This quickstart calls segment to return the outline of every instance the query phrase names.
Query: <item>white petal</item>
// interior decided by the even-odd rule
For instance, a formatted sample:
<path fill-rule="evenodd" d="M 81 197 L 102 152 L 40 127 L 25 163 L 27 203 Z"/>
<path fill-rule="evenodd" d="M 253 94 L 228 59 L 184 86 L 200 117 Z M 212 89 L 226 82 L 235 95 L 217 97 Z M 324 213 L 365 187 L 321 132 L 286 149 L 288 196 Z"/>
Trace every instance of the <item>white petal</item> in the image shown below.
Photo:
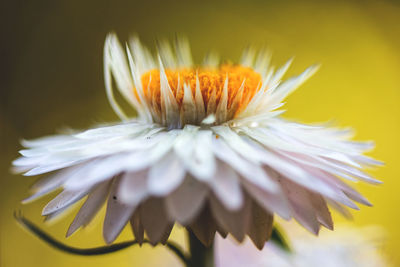
<path fill-rule="evenodd" d="M 53 136 L 46 136 L 32 140 L 22 140 L 21 143 L 24 147 L 32 148 L 41 147 L 51 146 L 55 144 L 60 144 L 65 143 L 71 141 L 71 136 L 69 135 L 55 135 Z"/>
<path fill-rule="evenodd" d="M 205 108 L 202 94 L 200 88 L 200 83 L 199 78 L 197 73 L 196 75 L 196 82 L 195 95 L 195 99 L 197 114 L 197 123 L 199 123 L 204 119 L 206 114 L 205 112 Z"/>
<path fill-rule="evenodd" d="M 166 155 L 159 161 L 154 164 L 150 169 L 148 176 L 148 186 L 151 194 L 160 196 L 167 195 L 179 186 L 182 182 L 185 176 L 186 171 L 185 170 L 182 163 L 176 155 L 172 151 Z"/>
<path fill-rule="evenodd" d="M 262 169 L 259 165 L 252 163 L 236 154 L 222 139 L 213 138 L 213 150 L 216 156 L 221 160 L 228 164 L 244 177 L 253 183 L 267 191 L 272 192 L 276 192 L 280 190 L 276 182 L 271 179 Z"/>
<path fill-rule="evenodd" d="M 187 39 L 183 37 L 178 37 L 176 38 L 175 47 L 175 52 L 177 59 L 178 67 L 185 67 L 187 68 L 192 66 L 193 62 L 189 43 Z"/>
<path fill-rule="evenodd" d="M 174 95 L 171 89 L 163 66 L 160 58 L 160 91 L 162 103 L 161 102 L 162 113 L 165 114 L 165 124 L 171 129 L 178 128 L 180 123 L 179 108 Z"/>
<path fill-rule="evenodd" d="M 195 143 L 193 140 L 194 139 L 199 128 L 199 127 L 194 126 L 190 125 L 186 125 L 180 132 L 174 144 L 174 151 L 178 155 L 185 165 L 189 165 L 194 151 Z"/>
<path fill-rule="evenodd" d="M 211 131 L 201 130 L 196 134 L 195 142 L 196 144 L 194 151 L 193 159 L 192 163 L 189 167 L 189 171 L 197 178 L 201 180 L 207 180 L 212 179 L 216 169 L 216 162 L 212 148 L 212 143 L 213 135 Z"/>
<path fill-rule="evenodd" d="M 172 147 L 176 136 L 175 132 L 171 132 L 165 133 L 161 133 L 150 139 L 142 139 L 138 141 L 143 143 L 145 149 L 130 153 L 120 153 L 103 158 L 99 158 L 95 164 L 87 167 L 87 172 L 83 179 L 74 179 L 65 184 L 65 187 L 70 188 L 78 188 L 100 182 L 110 178 L 124 171 L 131 172 L 139 171 L 149 167 L 165 155 Z M 145 144 L 149 142 L 149 146 Z"/>
<path fill-rule="evenodd" d="M 228 110 L 227 118 L 229 119 L 233 118 L 235 114 L 238 109 L 240 103 L 242 99 L 245 85 L 246 79 L 244 79 L 230 106 Z"/>
<path fill-rule="evenodd" d="M 38 165 L 39 164 L 44 160 L 47 158 L 45 156 L 39 157 L 37 156 L 33 157 L 29 157 L 23 156 L 16 159 L 12 162 L 13 166 L 20 167 L 25 167 L 29 169 L 31 169 Z"/>
<path fill-rule="evenodd" d="M 57 222 L 62 219 L 66 218 L 74 209 L 74 204 L 77 204 L 75 203 L 71 205 L 55 211 L 47 215 L 45 215 L 45 217 L 44 221 L 47 223 L 53 223 Z"/>
<path fill-rule="evenodd" d="M 334 174 L 352 181 L 357 181 L 356 179 L 344 173 L 339 169 L 332 167 L 332 164 L 328 161 L 319 157 L 311 156 L 303 154 L 290 152 L 286 152 L 277 150 L 274 150 L 278 153 L 290 159 L 299 163 L 304 164 L 308 166 L 320 169 L 320 170 Z"/>
<path fill-rule="evenodd" d="M 140 77 L 143 73 L 156 68 L 156 65 L 152 56 L 150 52 L 147 48 L 142 45 L 138 37 L 137 36 L 133 36 L 130 40 L 130 46 L 134 62 L 138 71 Z"/>
<path fill-rule="evenodd" d="M 24 174 L 24 176 L 33 176 L 42 174 L 56 170 L 61 169 L 75 165 L 81 162 L 82 161 L 77 160 L 76 161 L 72 161 L 57 163 L 49 165 L 41 166 L 31 169 L 31 170 Z"/>
<path fill-rule="evenodd" d="M 139 113 L 139 114 L 143 120 L 149 122 L 153 122 L 153 120 L 149 105 L 149 104 L 145 98 L 143 89 L 143 85 L 141 79 L 141 75 L 143 70 L 140 70 L 140 67 L 137 66 L 142 64 L 137 64 L 135 63 L 131 54 L 131 51 L 128 45 L 126 45 L 126 51 L 128 58 L 130 68 L 132 77 L 134 82 L 135 97 L 138 96 L 138 101 L 141 105 L 141 109 L 142 109 Z"/>
<path fill-rule="evenodd" d="M 249 47 L 245 49 L 242 55 L 240 62 L 241 65 L 246 66 L 252 68 L 253 66 L 254 60 L 256 55 L 256 51 L 254 47 Z"/>
<path fill-rule="evenodd" d="M 78 201 L 82 198 L 87 195 L 91 188 L 88 188 L 84 189 L 75 191 L 71 191 L 65 190 L 59 194 L 45 206 L 42 212 L 42 215 L 47 215 L 56 211 L 64 208 L 73 204 Z"/>
<path fill-rule="evenodd" d="M 251 127 L 257 126 L 261 126 L 267 124 L 271 118 L 277 117 L 285 112 L 285 110 L 279 110 L 277 111 L 272 111 L 255 115 L 251 115 L 241 116 L 240 118 L 236 118 L 232 120 L 235 124 L 236 125 L 248 125 Z"/>
<path fill-rule="evenodd" d="M 215 68 L 218 67 L 220 59 L 219 55 L 216 52 L 212 51 L 207 53 L 203 60 L 202 66 Z"/>
<path fill-rule="evenodd" d="M 162 63 L 166 68 L 170 68 L 175 69 L 177 66 L 176 58 L 174 54 L 168 41 L 164 40 L 160 41 L 157 41 L 157 46 L 160 57 Z"/>
<path fill-rule="evenodd" d="M 35 193 L 29 197 L 23 200 L 23 203 L 28 203 L 41 197 L 45 195 L 62 186 L 65 181 L 69 178 L 72 171 L 71 169 L 67 169 L 61 171 L 57 174 L 46 177 L 40 180 L 33 185 L 33 189 Z"/>
<path fill-rule="evenodd" d="M 121 160 L 125 154 L 118 154 L 103 158 L 98 158 L 87 163 L 79 165 L 82 167 L 76 169 L 71 175 L 69 180 L 64 183 L 64 187 L 68 189 L 73 190 L 89 187 L 94 184 L 102 182 L 108 179 L 110 179 L 121 171 L 118 164 Z"/>
<path fill-rule="evenodd" d="M 348 174 L 353 176 L 365 182 L 373 184 L 381 184 L 382 182 L 361 171 L 356 168 L 349 166 L 340 162 L 336 160 L 330 159 L 328 159 L 323 162 L 329 162 L 330 164 L 331 165 Z"/>
<path fill-rule="evenodd" d="M 78 134 L 75 134 L 74 137 L 81 139 L 88 139 L 88 140 L 108 138 L 113 138 L 119 136 L 128 135 L 132 135 L 143 131 L 149 128 L 151 128 L 154 126 L 151 124 L 141 124 L 133 122 L 128 122 L 130 123 L 126 123 L 96 128 L 87 130 Z"/>
<path fill-rule="evenodd" d="M 280 82 L 280 81 L 291 65 L 293 61 L 293 58 L 292 58 L 288 60 L 282 67 L 277 70 L 271 79 L 269 83 L 271 85 L 273 85 Z"/>
<path fill-rule="evenodd" d="M 120 198 L 119 200 L 124 203 L 135 206 L 139 204 L 148 194 L 147 181 L 147 175 L 148 175 L 147 171 L 141 171 L 137 172 L 129 172 L 122 175 L 120 182 L 118 186 L 117 193 Z"/>
<path fill-rule="evenodd" d="M 216 121 L 215 115 L 213 114 L 209 114 L 208 116 L 201 121 L 201 125 L 213 125 Z"/>
<path fill-rule="evenodd" d="M 123 50 L 115 34 L 109 34 L 106 39 L 104 50 L 104 67 L 105 81 L 107 96 L 113 109 L 120 118 L 127 121 L 127 117 L 115 100 L 113 93 L 112 81 L 111 72 L 115 78 L 116 83 L 118 88 L 120 92 L 131 105 L 139 112 L 141 112 L 141 106 L 133 94 L 133 90 L 134 86 L 129 70 Z"/>
<path fill-rule="evenodd" d="M 263 105 L 267 107 L 275 105 L 279 103 L 302 84 L 317 71 L 318 67 L 319 66 L 312 66 L 304 71 L 303 73 L 296 77 L 291 78 L 280 84 L 266 100 Z"/>
<path fill-rule="evenodd" d="M 198 179 L 203 181 L 212 179 L 215 172 L 216 165 L 214 155 L 212 151 L 212 132 L 205 130 L 198 131 L 197 127 L 190 126 L 186 126 L 182 131 L 177 140 L 174 147 L 175 151 L 179 157 L 182 161 L 186 168 L 192 175 Z"/>
<path fill-rule="evenodd" d="M 216 113 L 217 102 L 216 101 L 216 90 L 213 90 L 211 93 L 211 95 L 207 100 L 206 115 L 208 116 Z"/>
<path fill-rule="evenodd" d="M 196 107 L 194 99 L 190 85 L 184 84 L 183 89 L 184 87 L 184 93 L 181 110 L 182 122 L 183 125 L 190 124 L 194 124 L 196 123 L 197 115 Z"/>
<path fill-rule="evenodd" d="M 269 67 L 271 59 L 271 52 L 267 49 L 263 49 L 258 53 L 254 66 L 254 70 L 260 73 L 263 79 L 264 80 L 265 80 L 267 72 L 269 71 Z"/>
<path fill-rule="evenodd" d="M 216 119 L 217 123 L 222 123 L 226 121 L 227 117 L 227 111 L 228 93 L 228 74 L 225 79 L 224 85 L 223 88 L 221 95 L 216 111 Z"/>
<path fill-rule="evenodd" d="M 239 180 L 239 177 L 236 173 L 230 166 L 223 162 L 219 162 L 217 165 L 217 170 L 214 179 L 210 180 L 211 185 L 210 186 L 216 196 L 224 205 L 228 210 L 233 211 L 240 209 L 243 203 L 243 196 Z"/>

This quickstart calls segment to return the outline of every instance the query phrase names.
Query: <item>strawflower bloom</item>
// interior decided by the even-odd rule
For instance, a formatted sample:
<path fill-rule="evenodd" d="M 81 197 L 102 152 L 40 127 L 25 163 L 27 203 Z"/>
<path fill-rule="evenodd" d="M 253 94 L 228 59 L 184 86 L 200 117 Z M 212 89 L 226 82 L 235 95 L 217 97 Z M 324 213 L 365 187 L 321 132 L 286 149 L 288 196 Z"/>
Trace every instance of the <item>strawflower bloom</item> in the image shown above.
<path fill-rule="evenodd" d="M 220 63 L 215 55 L 208 56 L 202 65 L 193 65 L 189 47 L 185 40 L 177 39 L 173 50 L 167 42 L 158 43 L 158 56 L 154 56 L 134 37 L 125 51 L 113 33 L 106 38 L 104 53 L 104 66 L 106 91 L 112 107 L 123 121 L 115 124 L 98 127 L 82 132 L 53 136 L 22 142 L 26 149 L 19 151 L 23 156 L 13 162 L 15 170 L 30 176 L 57 171 L 33 185 L 34 194 L 24 201 L 34 200 L 59 188 L 64 190 L 44 207 L 42 215 L 53 218 L 82 198 L 87 197 L 69 228 L 67 236 L 89 223 L 104 203 L 107 203 L 103 232 L 105 241 L 112 244 L 126 224 L 130 223 L 136 239 L 142 243 L 145 232 L 152 244 L 165 243 L 175 222 L 187 228 L 206 246 L 212 244 L 216 231 L 223 236 L 230 234 L 241 242 L 248 235 L 257 248 L 261 249 L 271 234 L 274 213 L 285 219 L 293 218 L 316 235 L 321 225 L 332 230 L 333 223 L 327 204 L 345 213 L 347 207 L 359 209 L 354 202 L 371 205 L 366 199 L 344 182 L 342 178 L 352 181 L 359 180 L 374 184 L 379 182 L 362 171 L 364 167 L 380 163 L 362 154 L 374 146 L 371 142 L 350 142 L 351 132 L 347 129 L 327 128 L 321 125 L 305 125 L 281 118 L 283 100 L 317 70 L 313 65 L 298 76 L 281 81 L 291 61 L 275 71 L 270 65 L 270 55 L 263 51 L 256 53 L 251 49 L 244 53 L 240 64 Z M 122 96 L 137 112 L 137 118 L 129 118 L 114 98 L 114 84 Z"/>

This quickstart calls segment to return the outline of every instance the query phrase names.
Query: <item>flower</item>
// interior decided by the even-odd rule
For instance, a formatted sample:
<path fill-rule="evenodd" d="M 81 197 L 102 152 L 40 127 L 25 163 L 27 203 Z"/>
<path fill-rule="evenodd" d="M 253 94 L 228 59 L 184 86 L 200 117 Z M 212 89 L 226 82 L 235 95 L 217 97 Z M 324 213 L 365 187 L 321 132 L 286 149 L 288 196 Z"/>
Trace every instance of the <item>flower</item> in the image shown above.
<path fill-rule="evenodd" d="M 271 232 L 274 213 L 286 219 L 294 218 L 311 232 L 317 234 L 321 225 L 332 230 L 333 224 L 327 203 L 345 213 L 345 206 L 358 209 L 354 201 L 370 206 L 366 199 L 339 178 L 376 183 L 380 182 L 360 170 L 364 167 L 381 163 L 361 154 L 374 146 L 371 142 L 350 142 L 351 131 L 297 123 L 280 118 L 282 100 L 316 71 L 316 66 L 308 68 L 301 75 L 280 82 L 291 61 L 276 71 L 269 65 L 269 54 L 261 51 L 255 60 L 255 51 L 247 50 L 240 64 L 219 64 L 216 56 L 207 57 L 203 65 L 197 67 L 193 65 L 188 44 L 185 40 L 177 39 L 174 53 L 166 41 L 159 44 L 156 61 L 135 37 L 124 53 L 115 34 L 110 34 L 105 41 L 104 62 L 106 91 L 112 107 L 124 122 L 91 129 L 83 132 L 47 137 L 21 143 L 28 149 L 21 150 L 22 157 L 13 162 L 15 169 L 29 176 L 59 171 L 33 185 L 34 194 L 24 202 L 32 201 L 60 187 L 64 190 L 44 207 L 42 214 L 48 217 L 55 217 L 77 201 L 88 195 L 68 230 L 67 236 L 89 223 L 103 204 L 107 202 L 103 233 L 106 243 L 112 243 L 129 221 L 136 239 L 143 242 L 144 231 L 153 244 L 166 242 L 175 221 L 191 230 L 206 245 L 211 245 L 216 231 L 225 236 L 229 233 L 241 242 L 247 234 L 259 249 L 263 247 Z M 137 111 L 137 118 L 129 118 L 114 99 L 113 79 L 121 96 Z"/>
<path fill-rule="evenodd" d="M 319 266 L 334 267 L 351 267 L 356 266 L 371 267 L 392 266 L 388 260 L 382 252 L 384 244 L 384 234 L 381 228 L 374 226 L 369 226 L 358 229 L 358 228 L 343 225 L 336 228 L 335 233 L 324 232 L 317 238 L 305 234 L 295 230 L 293 227 L 288 227 L 290 243 L 293 251 L 289 252 L 284 250 L 273 242 L 268 242 L 260 253 L 252 246 L 250 241 L 248 240 L 239 245 L 229 239 L 216 238 L 215 255 L 215 263 L 216 267 L 222 267 L 227 266 L 231 267 L 248 266 L 267 267 L 271 266 L 278 267 L 290 267 L 294 266 L 299 267 Z"/>

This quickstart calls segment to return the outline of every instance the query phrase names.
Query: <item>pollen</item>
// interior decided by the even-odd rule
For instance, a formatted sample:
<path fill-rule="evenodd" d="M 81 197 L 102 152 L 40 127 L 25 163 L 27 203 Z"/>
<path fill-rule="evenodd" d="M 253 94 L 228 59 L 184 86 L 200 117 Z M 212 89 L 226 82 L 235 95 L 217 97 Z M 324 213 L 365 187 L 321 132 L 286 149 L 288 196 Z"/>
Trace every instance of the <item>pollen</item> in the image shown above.
<path fill-rule="evenodd" d="M 188 85 L 194 98 L 197 84 L 198 83 L 204 105 L 206 114 L 215 113 L 215 109 L 221 101 L 226 80 L 227 80 L 227 110 L 235 109 L 231 113 L 233 116 L 246 107 L 249 102 L 261 85 L 261 75 L 250 68 L 239 65 L 225 64 L 217 68 L 195 68 L 173 69 L 166 69 L 165 72 L 169 86 L 175 98 L 177 105 L 182 108 L 184 93 L 184 85 Z M 161 110 L 162 101 L 161 97 L 160 70 L 156 69 L 144 73 L 141 77 L 143 92 L 146 102 L 151 103 L 154 108 Z M 212 108 L 209 104 L 212 100 L 214 103 L 214 110 L 206 110 Z"/>

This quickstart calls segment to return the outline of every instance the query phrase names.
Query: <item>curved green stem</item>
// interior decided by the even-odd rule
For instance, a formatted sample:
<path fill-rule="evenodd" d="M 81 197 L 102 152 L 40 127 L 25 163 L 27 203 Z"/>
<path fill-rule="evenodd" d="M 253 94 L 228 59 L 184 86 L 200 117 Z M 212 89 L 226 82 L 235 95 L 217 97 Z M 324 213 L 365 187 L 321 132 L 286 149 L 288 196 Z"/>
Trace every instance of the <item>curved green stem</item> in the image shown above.
<path fill-rule="evenodd" d="M 64 252 L 76 255 L 92 256 L 99 255 L 107 254 L 121 250 L 129 247 L 133 245 L 139 244 L 140 243 L 136 240 L 127 241 L 106 246 L 102 246 L 93 248 L 78 248 L 67 245 L 57 240 L 49 235 L 27 219 L 20 214 L 14 213 L 15 218 L 19 224 L 49 245 L 55 248 Z M 166 243 L 166 247 L 170 249 L 186 266 L 190 266 L 190 261 L 186 255 L 185 255 L 180 247 L 172 242 Z M 149 240 L 144 240 L 143 243 L 151 244 Z"/>

